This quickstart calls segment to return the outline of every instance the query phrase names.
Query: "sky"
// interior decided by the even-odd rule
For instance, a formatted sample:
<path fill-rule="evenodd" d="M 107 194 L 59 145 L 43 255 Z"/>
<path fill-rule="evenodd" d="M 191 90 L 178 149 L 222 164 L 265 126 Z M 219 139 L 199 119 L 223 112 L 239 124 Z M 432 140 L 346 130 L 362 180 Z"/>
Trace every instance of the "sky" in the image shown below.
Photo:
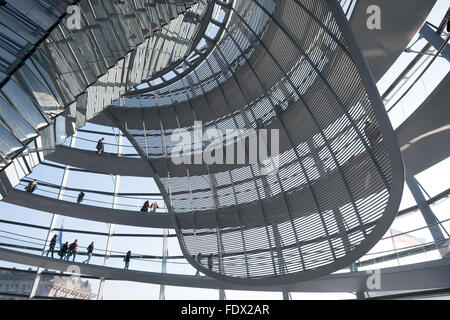
<path fill-rule="evenodd" d="M 398 127 L 423 101 L 450 69 L 450 64 L 442 58 L 438 58 L 424 76 L 398 106 L 389 113 L 394 128 Z M 160 286 L 156 285 L 119 281 L 106 281 L 103 299 L 158 299 Z M 162 255 L 162 238 L 125 237 L 113 237 L 111 249 L 113 253 L 123 254 L 130 249 L 134 255 Z M 432 197 L 450 187 L 450 159 L 447 159 L 417 175 L 417 179 Z M 42 240 L 47 237 L 47 231 L 0 223 L 0 243 L 25 244 L 32 246 L 42 246 Z M 114 191 L 115 176 L 70 171 L 67 180 L 67 186 L 88 190 Z M 0 202 L 0 219 L 49 226 L 52 218 L 52 214 L 15 206 Z M 185 288 L 166 286 L 165 291 L 166 299 L 185 299 L 194 300 L 219 299 L 219 292 L 215 290 Z M 158 189 L 152 178 L 132 177 L 120 177 L 119 192 L 158 193 Z M 56 226 L 68 229 L 76 229 L 108 233 L 109 224 L 58 216 Z M 425 226 L 425 222 L 419 211 L 396 219 L 385 237 L 389 237 L 394 231 L 404 232 Z M 96 253 L 106 248 L 107 237 L 64 232 L 63 241 L 71 241 L 78 239 L 81 252 L 91 241 L 95 242 Z M 381 94 L 415 55 L 412 53 L 403 53 L 396 63 L 377 84 Z M 29 177 L 59 185 L 62 181 L 64 170 L 38 165 Z M 226 290 L 227 299 L 282 299 L 281 292 L 251 292 Z M 385 267 L 440 258 L 435 251 L 379 264 L 365 268 Z M 292 299 L 353 299 L 355 295 L 348 293 L 292 293 Z M 130 265 L 131 269 L 144 271 L 161 272 L 161 261 L 133 259 Z M 74 148 L 93 150 L 100 136 L 78 132 Z M 167 273 L 195 274 L 195 270 L 183 259 L 173 259 L 167 266 Z M 439 0 L 427 20 L 435 25 L 439 23 L 450 4 L 450 0 Z M 113 227 L 115 233 L 140 233 L 161 235 L 163 231 L 159 229 L 143 228 L 117 225 Z M 384 251 L 393 249 L 395 245 L 390 237 L 379 242 L 362 260 L 379 255 Z M 117 208 L 137 211 L 147 198 L 140 199 L 120 198 L 117 203 Z M 111 207 L 112 197 L 93 194 L 86 194 L 85 204 Z M 432 206 L 433 211 L 441 221 L 450 219 L 449 207 L 450 201 L 444 200 Z M 168 240 L 169 256 L 182 255 L 177 238 L 172 236 Z M 433 240 L 427 229 L 422 229 L 409 234 L 425 244 Z M 408 208 L 416 203 L 405 184 L 404 192 L 400 209 Z M 35 193 L 55 198 L 58 196 L 55 189 L 41 186 Z M 84 129 L 101 131 L 118 134 L 114 129 L 88 124 Z M 60 196 L 63 200 L 74 201 L 77 192 L 66 191 Z M 120 257 L 108 260 L 109 266 L 123 268 L 123 262 Z M 1 261 L 0 267 L 15 267 L 25 269 L 30 267 Z M 135 153 L 134 149 L 124 137 L 124 153 Z M 98 291 L 99 280 L 90 280 L 94 294 Z M 107 143 L 117 144 L 116 136 L 104 136 Z M 105 152 L 117 153 L 117 147 L 107 144 Z M 93 256 L 91 263 L 104 264 L 103 258 Z M 422 39 L 411 48 L 418 51 L 424 43 Z M 399 93 L 386 103 L 388 107 L 403 92 Z M 450 232 L 450 222 L 446 221 L 442 225 Z M 405 87 L 414 80 L 414 77 L 405 83 Z M 64 144 L 69 145 L 72 141 L 70 137 Z M 162 208 L 164 204 L 162 200 L 157 200 Z M 79 255 L 77 261 L 83 260 Z"/>

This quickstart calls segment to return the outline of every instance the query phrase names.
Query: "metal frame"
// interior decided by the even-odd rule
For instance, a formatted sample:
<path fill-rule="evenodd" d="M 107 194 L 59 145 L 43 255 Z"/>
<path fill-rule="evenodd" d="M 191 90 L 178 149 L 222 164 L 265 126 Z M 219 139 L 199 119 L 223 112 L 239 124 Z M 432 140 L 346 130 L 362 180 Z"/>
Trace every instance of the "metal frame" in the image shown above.
<path fill-rule="evenodd" d="M 303 281 L 329 273 L 349 265 L 360 257 L 372 247 L 383 235 L 394 218 L 398 208 L 403 188 L 403 169 L 401 155 L 392 128 L 388 119 L 372 76 L 349 27 L 341 8 L 336 1 L 327 1 L 333 17 L 341 29 L 346 44 L 339 43 L 345 50 L 359 71 L 361 79 L 369 99 L 372 104 L 375 117 L 378 123 L 391 160 L 392 170 L 392 184 L 388 184 L 380 167 L 377 160 L 368 144 L 352 119 L 347 112 L 347 117 L 358 135 L 360 140 L 376 166 L 381 177 L 390 194 L 383 216 L 376 222 L 376 226 L 364 240 L 344 256 L 336 259 L 333 263 L 297 274 L 284 275 L 280 278 L 274 268 L 275 278 L 253 279 L 233 278 L 225 275 L 212 272 L 197 263 L 190 252 L 185 247 L 182 234 L 177 216 L 171 209 L 169 193 L 165 193 L 164 189 L 160 189 L 175 220 L 181 248 L 187 259 L 191 264 L 203 273 L 222 280 L 236 283 L 252 285 L 273 285 L 295 281 Z M 267 90 L 265 89 L 267 97 L 276 113 L 276 117 L 283 122 L 276 109 L 274 101 L 267 95 Z M 358 209 L 347 184 L 347 191 L 357 215 Z M 272 58 L 289 83 L 290 79 L 272 55 Z M 331 92 L 346 114 L 345 108 L 331 88 Z M 305 167 L 301 164 L 301 158 L 291 142 L 300 164 L 303 168 L 304 173 L 306 173 Z M 239 49 L 237 42 L 225 26 L 224 29 Z M 333 159 L 346 184 L 344 176 L 336 158 Z M 253 72 L 257 79 L 259 78 L 249 63 L 248 58 L 244 56 L 247 64 Z M 282 27 L 269 12 L 269 17 L 284 31 Z M 333 252 L 330 237 L 325 229 L 331 251 Z M 317 200 L 316 200 L 319 216 L 323 213 Z M 316 121 L 319 131 L 327 144 L 327 140 Z M 255 33 L 256 41 L 264 47 L 259 37 Z M 333 151 L 328 143 L 327 147 L 333 157 Z M 360 224 L 364 234 L 364 225 L 360 219 Z M 144 155 L 151 166 L 151 159 Z M 310 188 L 313 187 L 311 181 L 307 181 Z M 209 106 L 205 91 L 202 91 Z M 316 69 L 317 74 L 321 77 L 320 71 Z M 246 21 L 239 17 L 244 25 Z M 326 225 L 322 216 L 322 225 Z M 263 88 L 262 80 L 258 80 Z M 234 14 L 238 15 L 236 11 L 232 9 Z M 303 54 L 308 61 L 308 55 Z M 260 2 L 254 1 L 258 6 Z M 197 74 L 195 69 L 192 74 Z M 161 181 L 157 186 L 162 186 Z M 297 94 L 301 97 L 301 95 L 297 90 Z M 322 77 L 326 84 L 327 80 Z M 221 88 L 220 82 L 217 87 Z M 271 238 L 268 234 L 269 243 Z M 138 151 L 140 146 L 136 145 Z M 256 192 L 260 193 L 257 187 Z M 295 88 L 291 81 L 291 86 Z M 192 103 L 188 98 L 188 103 Z M 114 119 L 117 124 L 118 119 Z M 130 137 L 130 141 L 135 140 Z M 241 50 L 241 54 L 245 53 Z"/>
<path fill-rule="evenodd" d="M 355 123 L 348 113 L 346 113 L 348 119 L 355 130 L 377 169 L 386 187 L 390 194 L 383 217 L 378 220 L 374 229 L 367 235 L 365 229 L 365 225 L 359 217 L 358 209 L 347 181 L 328 141 L 317 120 L 314 119 L 314 114 L 310 112 L 312 118 L 322 136 L 345 185 L 347 192 L 359 221 L 361 230 L 366 237 L 355 249 L 340 258 L 336 258 L 329 232 L 319 202 L 316 198 L 313 183 L 309 177 L 295 144 L 292 140 L 274 101 L 269 95 L 262 81 L 254 69 L 237 41 L 225 25 L 223 29 L 229 34 L 231 39 L 244 56 L 245 62 L 250 68 L 260 85 L 264 89 L 266 97 L 270 102 L 272 108 L 286 133 L 292 148 L 305 175 L 307 185 L 310 189 L 327 238 L 328 244 L 335 261 L 327 265 L 311 270 L 307 270 L 299 274 L 292 274 L 286 275 L 278 274 L 267 221 L 262 203 L 262 197 L 255 180 L 255 186 L 269 244 L 273 265 L 274 277 L 261 279 L 245 279 L 226 276 L 224 270 L 220 270 L 221 274 L 211 272 L 202 266 L 198 265 L 184 244 L 178 216 L 171 208 L 171 190 L 166 190 L 161 178 L 156 172 L 148 155 L 134 140 L 125 127 L 113 116 L 115 122 L 119 124 L 121 131 L 126 135 L 136 148 L 141 156 L 147 160 L 157 184 L 160 189 L 174 220 L 180 245 L 188 261 L 195 267 L 204 273 L 219 279 L 242 284 L 257 285 L 273 285 L 311 279 L 349 265 L 366 252 L 379 240 L 393 220 L 398 209 L 403 187 L 403 169 L 400 152 L 394 135 L 371 74 L 338 3 L 334 0 L 321 0 L 328 4 L 332 14 L 343 34 L 345 42 L 345 47 L 340 41 L 336 42 L 343 48 L 348 47 L 347 54 L 351 53 L 351 58 L 358 70 L 369 99 L 372 104 L 375 117 L 380 127 L 392 165 L 392 184 L 388 183 L 374 154 Z M 271 58 L 292 87 L 296 88 L 288 75 L 269 50 L 265 46 L 262 40 L 257 34 L 252 33 L 256 40 L 254 44 L 262 47 Z M 328 86 L 331 93 L 345 112 L 345 107 L 319 70 L 315 68 L 316 72 Z M 295 233 L 295 228 L 287 199 L 283 189 L 282 195 Z M 269 19 L 288 35 L 286 31 L 270 12 L 266 11 Z M 236 10 L 231 9 L 235 16 L 239 18 L 251 34 L 252 30 Z M 314 68 L 314 64 L 305 52 L 301 52 L 301 48 L 297 46 L 301 54 Z M 207 103 L 208 108 L 213 109 L 204 89 L 201 85 L 200 87 Z M 217 222 L 216 234 L 218 239 L 217 244 L 221 243 L 221 230 Z M 167 148 L 164 142 L 164 134 L 161 134 L 163 153 L 167 157 Z M 214 76 L 219 88 L 223 91 L 222 87 L 215 74 Z M 160 116 L 160 131 L 164 132 L 162 121 Z M 334 35 L 325 26 L 325 30 L 330 36 Z M 214 189 L 212 176 L 210 176 L 211 189 Z M 297 238 L 298 249 L 302 258 L 301 248 Z M 252 1 L 265 11 L 257 0 Z M 277 239 L 275 236 L 275 246 L 280 250 Z M 197 76 L 197 71 L 194 67 L 191 71 Z M 301 93 L 296 89 L 297 95 L 302 99 Z M 251 167 L 253 181 L 256 176 Z M 228 107 L 226 95 L 222 92 Z M 214 40 L 209 39 L 209 44 L 213 44 Z M 192 106 L 193 102 L 188 100 L 193 112 Z M 283 187 L 277 174 L 280 187 Z M 220 262 L 221 248 L 218 252 Z M 170 171 L 166 178 L 170 180 Z M 234 190 L 234 183 L 231 177 L 231 181 Z M 189 178 L 189 172 L 187 168 L 187 175 Z M 215 119 L 214 124 L 218 127 Z M 237 125 L 234 115 L 233 119 Z M 308 110 L 308 105 L 304 103 Z M 239 216 L 239 206 L 237 210 Z"/>

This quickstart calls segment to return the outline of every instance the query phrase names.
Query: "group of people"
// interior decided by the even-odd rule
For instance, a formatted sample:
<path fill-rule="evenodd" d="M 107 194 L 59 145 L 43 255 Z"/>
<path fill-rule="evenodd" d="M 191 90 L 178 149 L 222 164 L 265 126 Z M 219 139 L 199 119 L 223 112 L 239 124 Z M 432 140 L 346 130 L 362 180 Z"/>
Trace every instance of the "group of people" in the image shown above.
<path fill-rule="evenodd" d="M 159 206 L 157 202 L 154 202 L 150 204 L 150 203 L 147 199 L 147 202 L 146 200 L 140 210 L 142 212 L 148 212 L 150 211 L 152 213 L 156 212 L 156 209 L 159 209 Z"/>
<path fill-rule="evenodd" d="M 67 261 L 72 257 L 72 261 L 75 261 L 78 245 L 78 240 L 76 239 L 73 243 L 69 244 L 67 241 L 63 244 L 58 252 L 59 257 L 60 255 L 60 260 Z M 46 257 L 51 253 L 51 257 L 54 258 L 54 254 L 57 241 L 57 235 L 54 235 L 51 240 L 49 245 L 49 249 L 47 250 Z M 82 262 L 84 264 L 89 264 L 90 260 L 93 255 L 94 247 L 94 242 L 90 242 L 92 243 L 87 247 L 87 259 Z M 131 259 L 131 251 L 128 251 L 124 259 L 125 265 L 124 270 L 128 270 L 129 266 L 129 263 Z"/>
<path fill-rule="evenodd" d="M 212 271 L 213 267 L 213 255 L 212 253 L 207 256 L 207 261 L 208 269 Z M 198 253 L 197 258 L 197 263 L 200 264 L 202 263 L 203 255 L 202 253 Z M 196 276 L 198 276 L 200 275 L 200 271 L 198 270 L 197 269 Z"/>
<path fill-rule="evenodd" d="M 78 241 L 76 238 L 75 241 L 70 244 L 67 241 L 63 244 L 58 252 L 59 257 L 60 255 L 60 260 L 67 261 L 72 257 L 72 261 L 75 261 L 78 245 Z M 49 249 L 47 250 L 46 257 L 51 253 L 51 258 L 54 258 L 54 254 L 57 241 L 57 235 L 55 234 L 52 238 L 49 245 Z M 87 247 L 87 259 L 82 262 L 84 264 L 89 264 L 90 260 L 93 255 L 94 247 L 94 242 L 90 242 L 92 243 Z M 126 254 L 123 260 L 125 264 L 123 269 L 128 271 L 132 253 L 130 249 Z M 212 271 L 213 267 L 213 255 L 212 253 L 207 256 L 207 263 L 208 269 Z M 200 253 L 198 253 L 197 258 L 197 263 L 201 264 L 204 256 Z M 196 277 L 200 275 L 200 273 L 197 269 Z"/>
<path fill-rule="evenodd" d="M 60 260 L 69 261 L 70 257 L 73 257 L 71 261 L 75 261 L 78 245 L 78 240 L 76 239 L 73 243 L 69 244 L 67 241 L 63 244 L 58 252 L 59 257 L 60 255 Z M 50 241 L 49 248 L 46 254 L 47 258 L 50 252 L 53 259 L 54 257 L 54 253 L 57 240 L 57 235 L 54 235 Z M 90 242 L 92 243 L 87 247 L 87 259 L 82 262 L 88 264 L 89 264 L 91 258 L 93 254 L 94 246 L 94 242 Z"/>

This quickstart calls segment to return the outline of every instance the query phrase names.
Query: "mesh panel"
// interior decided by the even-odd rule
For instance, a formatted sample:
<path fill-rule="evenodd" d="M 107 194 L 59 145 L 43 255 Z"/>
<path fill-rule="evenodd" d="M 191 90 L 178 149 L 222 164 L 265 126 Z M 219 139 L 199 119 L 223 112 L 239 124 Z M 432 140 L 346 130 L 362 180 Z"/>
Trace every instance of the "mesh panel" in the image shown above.
<path fill-rule="evenodd" d="M 393 220 L 400 196 L 393 196 L 393 167 L 402 168 L 401 159 L 390 146 L 393 135 L 378 95 L 368 94 L 368 85 L 374 87 L 373 79 L 361 76 L 369 74 L 366 66 L 355 62 L 354 52 L 358 48 L 347 43 L 352 40 L 337 4 L 322 0 L 274 1 L 242 1 L 234 1 L 233 11 L 223 36 L 212 53 L 190 75 L 158 91 L 156 119 L 141 118 L 148 126 L 128 126 L 136 120 L 136 110 L 125 111 L 122 120 L 160 178 L 162 187 L 179 227 L 178 234 L 181 245 L 190 262 L 209 275 L 235 281 L 300 280 L 337 270 L 344 259 L 361 246 L 366 253 L 370 248 L 365 243 L 377 226 Z M 193 119 L 203 121 L 203 132 L 210 128 L 227 129 L 279 129 L 279 169 L 268 175 L 264 173 L 262 164 L 242 164 L 230 166 L 217 164 L 175 165 L 169 160 L 173 147 L 170 136 L 174 128 L 187 128 L 194 142 Z M 212 269 L 208 264 L 208 254 L 212 254 Z M 247 145 L 246 157 L 250 157 L 252 150 Z M 204 255 L 200 261 L 195 260 L 198 253 Z M 145 99 L 155 99 L 154 94 L 148 94 Z M 395 186 L 403 179 L 397 175 Z M 129 100 L 143 100 L 140 95 Z M 388 229 L 377 232 L 380 236 Z"/>

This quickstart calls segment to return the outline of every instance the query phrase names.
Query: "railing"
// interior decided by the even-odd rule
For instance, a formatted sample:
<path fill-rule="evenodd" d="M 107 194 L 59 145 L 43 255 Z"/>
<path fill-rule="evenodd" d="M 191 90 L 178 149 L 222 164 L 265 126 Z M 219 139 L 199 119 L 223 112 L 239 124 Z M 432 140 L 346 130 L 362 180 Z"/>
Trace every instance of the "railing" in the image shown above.
<path fill-rule="evenodd" d="M 104 236 L 109 236 L 109 233 L 105 232 L 92 231 L 84 230 L 78 230 L 63 228 L 54 228 L 53 230 L 56 232 L 69 232 L 74 233 L 95 235 Z M 50 227 L 40 225 L 18 222 L 7 220 L 0 220 L 0 223 L 11 225 L 26 227 L 48 231 Z M 161 234 L 137 233 L 114 233 L 110 236 L 115 237 L 145 237 L 150 238 L 165 237 Z M 450 189 L 448 189 L 429 199 L 427 202 L 430 206 L 438 202 L 445 201 L 449 197 L 450 193 Z M 399 217 L 416 212 L 419 210 L 418 206 L 417 205 L 401 210 L 396 216 Z M 168 234 L 167 237 L 176 237 L 176 234 Z M 419 229 L 423 229 L 427 227 L 423 227 Z M 215 232 L 211 232 L 211 234 L 215 234 Z"/>
<path fill-rule="evenodd" d="M 356 262 L 358 267 L 362 267 L 373 266 L 380 263 L 397 260 L 400 266 L 400 258 L 415 256 L 419 254 L 424 254 L 443 249 L 447 245 L 448 247 L 449 237 L 437 243 L 435 242 L 429 242 L 397 248 L 367 253 L 360 261 Z M 42 252 L 42 248 L 50 243 L 49 241 L 19 233 L 4 230 L 0 228 L 0 238 L 10 242 L 0 242 L 0 247 L 12 248 L 27 252 Z M 180 255 L 163 257 L 158 255 L 152 255 L 140 253 L 132 253 L 132 261 L 139 261 L 139 270 L 143 270 L 146 265 L 151 271 L 160 270 L 154 266 L 159 265 L 165 261 L 169 264 L 188 266 L 189 264 L 185 259 L 185 257 Z M 384 238 L 379 241 L 391 241 L 397 237 L 414 234 L 416 232 L 430 228 L 428 225 Z M 111 259 L 123 259 L 127 252 L 112 250 L 109 251 Z M 86 249 L 88 247 L 79 245 L 77 251 L 76 256 L 87 257 Z M 93 257 L 100 258 L 105 257 L 106 251 L 102 249 L 95 249 Z M 239 259 L 240 263 L 234 262 L 227 264 L 231 266 L 240 266 L 242 263 Z M 258 260 L 258 257 L 249 257 L 249 259 Z M 450 218 L 440 222 L 443 223 L 450 221 Z M 264 263 L 253 262 L 253 264 L 263 265 Z M 102 260 L 98 260 L 97 263 L 102 266 Z M 56 255 L 59 250 L 59 245 L 55 250 Z M 82 262 L 85 258 L 76 260 L 78 262 Z M 450 258 L 449 253 L 443 258 Z M 233 257 L 227 257 L 228 260 L 233 260 Z M 289 255 L 284 255 L 285 258 L 289 258 Z M 215 259 L 215 265 L 219 263 Z M 70 232 L 76 232 L 75 229 Z M 206 260 L 206 256 L 202 259 Z"/>
<path fill-rule="evenodd" d="M 381 256 L 357 262 L 358 267 L 372 266 L 380 263 L 394 260 L 398 260 L 405 257 L 409 257 L 438 250 L 442 250 L 449 239 L 445 239 L 440 243 L 430 242 L 418 245 L 405 246 L 402 251 L 395 249 L 381 251 L 365 255 L 365 257 L 371 255 L 384 254 Z M 54 251 L 54 258 L 51 257 L 51 252 L 46 256 L 47 251 L 42 254 L 42 249 L 46 243 L 45 240 L 3 230 L 0 230 L 0 238 L 8 240 L 13 243 L 0 242 L 0 247 L 16 249 L 23 252 L 39 252 L 48 259 L 61 259 L 58 254 L 60 248 L 58 244 Z M 183 256 L 169 256 L 165 257 L 140 253 L 132 253 L 131 258 L 131 262 L 138 262 L 139 270 L 143 270 L 144 265 L 153 272 L 160 269 L 161 264 L 165 262 L 172 265 L 190 266 Z M 71 255 L 68 261 L 83 262 L 87 256 L 87 247 L 78 245 L 75 260 Z M 93 259 L 96 258 L 104 258 L 107 250 L 95 248 L 91 260 L 94 265 L 103 265 L 103 259 Z M 117 261 L 121 261 L 126 256 L 126 252 L 121 251 L 111 250 L 109 257 Z M 242 266 L 242 261 L 238 263 L 229 263 L 228 266 Z M 264 265 L 264 263 L 253 262 L 253 265 Z M 249 259 L 258 260 L 258 257 L 249 257 Z M 206 265 L 206 254 L 202 259 Z M 445 255 L 444 259 L 450 258 L 450 255 Z M 214 266 L 219 265 L 215 259 Z M 435 260 L 437 259 L 427 259 L 427 261 Z M 288 259 L 288 254 L 283 256 Z M 286 262 L 288 266 L 290 262 Z M 233 258 L 228 259 L 233 261 Z"/>
<path fill-rule="evenodd" d="M 36 237 L 29 236 L 0 229 L 0 247 L 28 253 L 35 253 L 46 257 L 47 251 L 42 253 L 45 245 L 49 245 L 50 242 Z M 131 256 L 130 269 L 134 264 L 138 270 L 145 270 L 155 272 L 160 272 L 162 263 L 166 263 L 169 265 L 186 267 L 190 264 L 185 260 L 184 256 L 171 256 L 165 257 L 157 255 L 146 254 L 137 252 L 133 252 Z M 103 266 L 103 260 L 107 253 L 105 249 L 98 248 L 94 248 L 93 254 L 90 260 L 91 264 Z M 78 245 L 74 261 L 72 256 L 67 260 L 70 262 L 84 262 L 87 258 L 87 245 Z M 121 264 L 127 252 L 115 250 L 108 250 L 108 257 L 113 260 L 112 265 Z M 58 254 L 60 248 L 59 242 L 54 248 L 54 259 L 49 252 L 48 259 L 52 259 L 63 260 Z M 73 242 L 73 239 L 67 243 Z"/>
<path fill-rule="evenodd" d="M 401 266 L 400 259 L 423 253 L 428 253 L 434 251 L 443 249 L 447 245 L 450 238 L 447 231 L 443 226 L 443 224 L 450 221 L 450 218 L 435 223 L 431 225 L 424 226 L 396 234 L 393 234 L 390 236 L 382 238 L 377 244 L 377 246 L 382 246 L 384 242 L 388 242 L 387 245 L 394 246 L 394 249 L 383 250 L 366 253 L 356 264 L 359 266 L 364 266 L 373 265 L 389 261 L 397 260 L 398 264 Z M 399 243 L 395 241 L 398 240 L 405 239 L 409 241 L 419 240 L 420 231 L 426 230 L 433 226 L 442 227 L 447 235 L 449 237 L 438 242 L 432 241 L 414 244 L 406 246 L 402 246 L 402 242 Z"/>
<path fill-rule="evenodd" d="M 38 188 L 35 192 L 42 195 L 46 194 L 48 195 L 53 194 L 49 197 L 55 198 L 59 193 L 60 186 L 48 183 L 44 181 L 37 181 L 38 185 L 58 190 L 58 192 L 40 188 Z M 125 208 L 128 210 L 134 211 L 131 208 L 139 210 L 145 200 L 149 200 L 142 197 L 127 197 L 128 199 L 141 200 L 142 204 L 130 204 L 129 201 L 125 204 L 118 202 L 118 206 Z M 86 190 L 65 187 L 64 189 L 70 191 L 83 191 L 86 193 L 92 193 L 113 196 L 114 194 L 109 192 L 97 191 L 92 190 L 85 192 Z M 177 200 L 185 200 L 208 199 L 211 197 L 209 196 L 199 197 L 190 195 L 184 198 L 177 198 Z M 109 202 L 100 201 L 87 198 L 83 201 L 99 204 L 99 206 L 110 205 L 112 204 Z M 329 140 L 331 142 L 338 138 L 348 130 L 352 127 L 351 126 L 347 126 L 337 133 L 337 135 Z M 338 150 L 336 150 L 336 155 L 340 155 L 341 153 L 345 153 L 347 149 L 352 144 L 348 142 Z M 16 188 L 24 188 L 31 180 L 24 178 Z M 179 212 L 184 211 L 192 211 L 192 207 L 186 207 L 184 208 L 178 207 Z M 325 143 L 314 150 L 319 153 L 321 149 L 326 148 Z M 317 164 L 312 164 L 305 169 L 312 170 L 312 167 L 317 169 Z M 69 200 L 78 198 L 74 195 L 65 195 L 63 196 L 69 198 Z M 336 167 L 329 166 L 327 167 L 328 173 L 336 169 Z M 264 188 L 270 184 L 267 182 L 262 182 L 260 188 Z M 327 163 L 328 158 L 332 156 L 330 155 L 321 159 L 323 163 Z M 352 154 L 347 161 L 349 161 L 352 157 L 356 158 L 362 154 Z M 291 165 L 291 162 L 287 162 L 278 169 Z M 309 157 L 310 153 L 302 154 L 303 159 Z M 139 194 L 141 195 L 160 196 L 159 192 L 158 194 Z M 245 193 L 249 190 L 237 191 L 236 194 Z M 356 136 L 351 142 L 355 142 L 360 139 Z M 124 200 L 123 196 L 119 195 L 118 198 Z M 282 178 L 282 181 L 289 178 L 289 177 L 286 178 Z M 226 194 L 221 194 L 220 196 L 226 196 Z M 99 165 L 101 165 L 101 161 L 99 161 Z M 162 196 L 158 199 L 162 200 Z M 320 177 L 315 178 L 319 179 Z"/>
<path fill-rule="evenodd" d="M 156 213 L 162 213 L 167 211 L 164 201 L 160 193 L 119 193 L 115 195 L 113 192 L 109 192 L 96 190 L 91 190 L 67 187 L 62 187 L 39 180 L 37 179 L 38 187 L 33 193 L 55 199 L 59 196 L 59 190 L 63 190 L 67 191 L 64 195 L 63 200 L 76 203 L 78 198 L 78 193 L 82 191 L 86 194 L 81 204 L 89 204 L 100 207 L 112 208 L 112 198 L 115 196 L 117 200 L 116 203 L 117 208 L 132 211 L 140 211 L 144 201 L 157 202 L 160 208 L 156 210 Z M 27 179 L 23 179 L 16 188 L 22 190 L 33 180 Z M 111 197 L 111 201 L 104 201 L 91 198 L 92 195 L 104 196 Z"/>

